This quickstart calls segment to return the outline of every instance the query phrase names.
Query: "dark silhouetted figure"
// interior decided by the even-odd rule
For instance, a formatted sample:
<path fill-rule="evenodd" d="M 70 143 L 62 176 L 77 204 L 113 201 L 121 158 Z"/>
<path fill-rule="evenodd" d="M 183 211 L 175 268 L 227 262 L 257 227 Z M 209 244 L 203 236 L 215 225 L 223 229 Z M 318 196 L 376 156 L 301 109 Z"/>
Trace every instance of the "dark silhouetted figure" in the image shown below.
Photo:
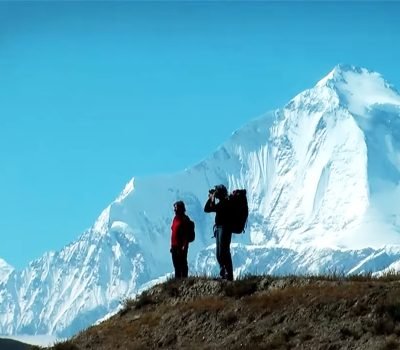
<path fill-rule="evenodd" d="M 208 199 L 203 210 L 208 213 L 215 212 L 214 236 L 216 239 L 216 257 L 220 267 L 220 274 L 221 278 L 233 281 L 233 269 L 230 248 L 232 232 L 229 226 L 229 218 L 230 212 L 228 196 L 228 191 L 224 185 L 217 185 L 215 188 L 209 191 Z"/>

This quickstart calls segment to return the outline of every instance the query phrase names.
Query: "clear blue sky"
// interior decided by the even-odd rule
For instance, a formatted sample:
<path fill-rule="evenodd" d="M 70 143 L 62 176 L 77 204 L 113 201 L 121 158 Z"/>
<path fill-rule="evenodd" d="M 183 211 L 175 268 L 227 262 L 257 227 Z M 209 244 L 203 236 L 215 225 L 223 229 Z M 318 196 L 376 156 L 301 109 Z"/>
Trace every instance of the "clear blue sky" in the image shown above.
<path fill-rule="evenodd" d="M 400 3 L 290 2 L 277 3 L 207 2 L 188 3 L 172 2 L 136 3 L 130 2 L 0 2 L 0 257 L 19 269 L 48 250 L 58 250 L 78 237 L 85 229 L 89 228 L 100 213 L 118 194 L 131 177 L 179 171 L 205 158 L 236 129 L 264 112 L 282 106 L 297 93 L 312 86 L 338 63 L 348 63 L 379 71 L 400 90 Z"/>

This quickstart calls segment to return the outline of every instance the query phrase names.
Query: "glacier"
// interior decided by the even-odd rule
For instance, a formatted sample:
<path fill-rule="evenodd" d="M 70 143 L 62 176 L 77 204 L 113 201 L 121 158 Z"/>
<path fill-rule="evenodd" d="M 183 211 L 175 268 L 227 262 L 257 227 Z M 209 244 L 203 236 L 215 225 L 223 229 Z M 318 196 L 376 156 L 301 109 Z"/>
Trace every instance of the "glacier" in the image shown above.
<path fill-rule="evenodd" d="M 217 275 L 214 240 L 211 236 L 214 216 L 202 211 L 210 187 L 222 183 L 230 189 L 247 188 L 250 213 L 246 233 L 233 236 L 232 251 L 235 277 L 249 273 L 268 274 L 372 273 L 376 274 L 400 270 L 400 209 L 396 205 L 400 192 L 400 95 L 379 73 L 348 65 L 338 65 L 313 87 L 298 94 L 283 107 L 254 119 L 235 132 L 211 155 L 197 164 L 178 173 L 131 179 L 112 203 L 102 211 L 95 223 L 76 240 L 57 252 L 48 252 L 21 271 L 17 271 L 0 258 L 0 335 L 49 334 L 62 338 L 71 336 L 117 310 L 125 299 L 169 276 L 173 270 L 169 250 L 173 202 L 184 200 L 189 216 L 196 222 L 196 241 L 190 245 L 189 254 L 190 274 Z"/>

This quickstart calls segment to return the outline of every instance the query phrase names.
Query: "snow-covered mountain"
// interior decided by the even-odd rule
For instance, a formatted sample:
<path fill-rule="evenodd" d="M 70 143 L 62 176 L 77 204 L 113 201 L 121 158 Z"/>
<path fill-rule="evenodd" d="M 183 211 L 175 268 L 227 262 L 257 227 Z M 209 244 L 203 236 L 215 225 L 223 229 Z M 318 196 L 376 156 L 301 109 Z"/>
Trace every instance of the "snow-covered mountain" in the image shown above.
<path fill-rule="evenodd" d="M 132 179 L 118 197 L 103 211 L 94 225 L 77 240 L 58 252 L 51 252 L 34 261 L 22 271 L 15 271 L 0 260 L 0 334 L 50 334 L 68 337 L 114 310 L 124 298 L 133 296 L 138 290 L 172 271 L 169 245 L 173 203 L 177 200 L 184 200 L 189 214 L 196 223 L 196 240 L 189 249 L 190 272 L 213 274 L 217 272 L 212 235 L 213 214 L 204 214 L 203 207 L 209 188 L 224 182 L 230 189 L 247 188 L 250 212 L 246 234 L 234 236 L 232 249 L 236 276 L 246 272 L 280 274 L 334 272 L 347 273 L 376 272 L 400 268 L 400 210 L 395 203 L 400 191 L 400 95 L 377 73 L 350 66 L 339 65 L 312 88 L 297 95 L 284 107 L 252 121 L 236 132 L 209 157 L 193 167 L 176 174 Z"/>
<path fill-rule="evenodd" d="M 4 260 L 0 258 L 0 283 L 8 278 L 9 274 L 13 271 L 13 267 L 10 265 Z"/>

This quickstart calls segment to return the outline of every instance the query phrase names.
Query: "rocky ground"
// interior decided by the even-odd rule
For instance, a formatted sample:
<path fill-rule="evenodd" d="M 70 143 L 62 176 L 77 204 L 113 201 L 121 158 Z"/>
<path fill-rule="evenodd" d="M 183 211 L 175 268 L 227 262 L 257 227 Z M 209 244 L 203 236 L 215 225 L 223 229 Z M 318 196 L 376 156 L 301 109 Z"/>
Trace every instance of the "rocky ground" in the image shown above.
<path fill-rule="evenodd" d="M 400 278 L 396 276 L 387 276 L 377 279 L 366 276 L 343 278 L 337 276 L 325 277 L 283 277 L 250 276 L 233 282 L 194 277 L 183 280 L 171 280 L 156 286 L 132 300 L 124 300 L 124 309 L 114 316 L 98 325 L 91 327 L 65 342 L 57 344 L 52 349 L 77 350 L 91 349 L 102 350 L 131 349 L 333 349 L 400 349 Z"/>

